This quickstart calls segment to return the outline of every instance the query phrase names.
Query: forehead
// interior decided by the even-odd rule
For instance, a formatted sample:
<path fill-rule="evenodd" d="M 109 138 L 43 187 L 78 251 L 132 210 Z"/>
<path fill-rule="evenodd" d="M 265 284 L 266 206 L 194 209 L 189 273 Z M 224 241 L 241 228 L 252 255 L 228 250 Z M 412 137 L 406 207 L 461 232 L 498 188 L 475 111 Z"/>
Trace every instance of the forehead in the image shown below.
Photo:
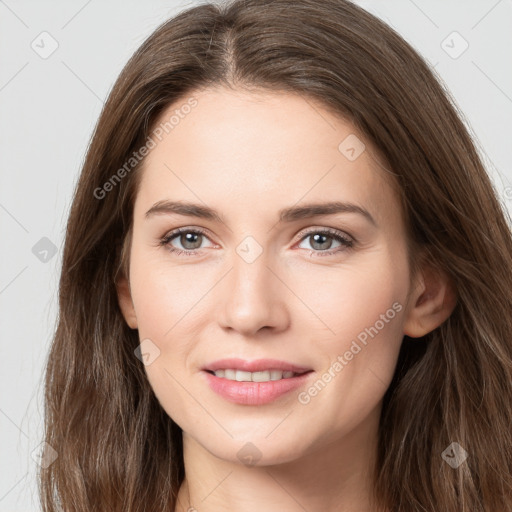
<path fill-rule="evenodd" d="M 377 218 L 393 207 L 397 208 L 397 201 L 385 171 L 381 167 L 374 150 L 349 122 L 336 115 L 312 99 L 289 93 L 235 91 L 223 89 L 205 89 L 182 99 L 164 110 L 155 127 L 161 126 L 193 97 L 196 105 L 175 118 L 177 122 L 161 136 L 144 161 L 136 209 L 148 208 L 157 201 L 164 199 L 202 201 L 223 212 L 233 207 L 235 215 L 254 215 L 259 210 L 279 209 L 302 200 L 307 202 L 333 200 L 365 203 Z"/>

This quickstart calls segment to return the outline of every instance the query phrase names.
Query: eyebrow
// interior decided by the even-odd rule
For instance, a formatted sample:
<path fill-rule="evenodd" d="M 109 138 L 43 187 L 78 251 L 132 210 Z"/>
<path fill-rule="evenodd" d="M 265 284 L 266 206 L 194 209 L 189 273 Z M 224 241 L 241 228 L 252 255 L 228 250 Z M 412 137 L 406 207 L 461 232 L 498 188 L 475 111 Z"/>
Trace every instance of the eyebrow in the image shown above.
<path fill-rule="evenodd" d="M 373 217 L 367 210 L 360 206 L 352 203 L 336 202 L 316 203 L 312 203 L 299 206 L 288 207 L 279 211 L 279 222 L 291 222 L 323 215 L 331 215 L 339 213 L 354 213 L 359 214 L 366 218 L 372 224 L 377 227 L 377 223 Z M 188 202 L 163 200 L 157 202 L 146 212 L 145 217 L 147 219 L 155 215 L 176 214 L 186 216 L 191 216 L 219 222 L 225 223 L 221 216 L 216 210 L 204 205 Z"/>

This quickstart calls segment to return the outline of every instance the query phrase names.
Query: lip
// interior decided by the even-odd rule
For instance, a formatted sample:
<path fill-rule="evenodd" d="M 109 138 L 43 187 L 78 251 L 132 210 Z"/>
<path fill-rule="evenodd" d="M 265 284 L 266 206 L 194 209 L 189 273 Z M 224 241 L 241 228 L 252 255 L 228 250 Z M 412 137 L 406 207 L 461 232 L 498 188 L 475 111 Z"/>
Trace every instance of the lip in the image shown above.
<path fill-rule="evenodd" d="M 286 394 L 304 385 L 313 372 L 312 370 L 297 376 L 276 381 L 262 382 L 240 382 L 218 377 L 204 369 L 201 372 L 210 388 L 229 402 L 245 405 L 263 405 L 269 403 Z M 226 368 L 234 368 L 229 366 Z"/>
<path fill-rule="evenodd" d="M 247 361 L 239 358 L 227 358 L 223 359 L 217 360 L 204 366 L 201 370 L 206 370 L 213 371 L 221 369 L 234 369 L 243 371 L 254 372 L 275 369 L 273 370 L 292 371 L 295 373 L 304 373 L 312 370 L 311 368 L 298 366 L 288 362 L 275 359 L 259 359 L 251 361 Z"/>

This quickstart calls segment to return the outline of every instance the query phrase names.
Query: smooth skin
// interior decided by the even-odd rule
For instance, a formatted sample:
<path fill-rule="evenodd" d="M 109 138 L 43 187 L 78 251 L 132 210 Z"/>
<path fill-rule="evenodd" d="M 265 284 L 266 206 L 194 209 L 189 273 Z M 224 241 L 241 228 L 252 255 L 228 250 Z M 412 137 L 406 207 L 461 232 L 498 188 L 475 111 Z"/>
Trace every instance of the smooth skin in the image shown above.
<path fill-rule="evenodd" d="M 456 299 L 448 278 L 427 268 L 412 281 L 408 265 L 404 222 L 400 205 L 388 173 L 381 167 L 370 144 L 348 123 L 314 101 L 296 94 L 210 88 L 195 92 L 197 105 L 151 150 L 144 163 L 142 181 L 135 201 L 129 278 L 118 282 L 119 303 L 127 324 L 161 351 L 144 369 L 161 406 L 183 430 L 185 480 L 179 491 L 178 512 L 194 507 L 199 512 L 315 511 L 369 512 L 370 472 L 375 457 L 381 401 L 392 379 L 403 336 L 420 337 L 438 327 L 452 312 Z M 276 358 L 314 369 L 306 386 L 263 406 L 241 405 L 226 400 L 209 389 L 200 368 L 225 356 L 245 359 Z M 307 391 L 366 328 L 373 326 L 396 302 L 403 307 L 306 405 L 298 400 L 298 392 Z M 370 213 L 376 225 L 358 212 L 346 212 L 279 222 L 280 209 L 333 201 L 356 204 Z M 191 201 L 217 210 L 220 220 L 171 213 L 145 214 L 157 201 Z M 351 133 L 367 146 L 353 162 L 337 147 Z M 237 453 L 249 442 L 256 447 L 259 458 L 254 465 L 246 465 Z M 176 228 L 203 229 L 206 235 L 179 234 L 164 246 L 159 242 Z M 262 250 L 255 260 L 248 263 L 236 249 L 251 236 L 250 251 Z M 349 248 L 327 234 L 324 239 L 315 235 L 328 227 L 354 242 Z M 168 107 L 160 118 L 165 121 L 186 99 Z M 172 253 L 171 248 L 189 252 L 185 254 Z"/>

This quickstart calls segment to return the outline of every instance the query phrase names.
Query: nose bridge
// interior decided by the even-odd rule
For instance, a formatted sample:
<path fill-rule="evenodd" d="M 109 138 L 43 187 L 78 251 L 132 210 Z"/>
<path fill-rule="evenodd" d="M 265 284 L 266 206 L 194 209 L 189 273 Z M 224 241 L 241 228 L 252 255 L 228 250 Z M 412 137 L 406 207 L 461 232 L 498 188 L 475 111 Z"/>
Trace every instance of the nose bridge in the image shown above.
<path fill-rule="evenodd" d="M 235 249 L 232 259 L 232 267 L 225 285 L 227 289 L 222 306 L 221 320 L 223 324 L 237 330 L 256 331 L 264 326 L 275 327 L 284 321 L 286 314 L 279 286 L 283 287 L 270 268 L 269 253 L 253 236 L 246 236 Z"/>
<path fill-rule="evenodd" d="M 270 286 L 269 279 L 271 273 L 268 268 L 268 251 L 264 252 L 260 245 L 256 246 L 254 241 L 243 241 L 236 249 L 236 253 L 233 257 L 233 263 L 232 278 L 235 282 L 233 287 L 235 292 L 241 292 L 244 296 L 253 297 L 266 290 L 268 291 Z"/>

